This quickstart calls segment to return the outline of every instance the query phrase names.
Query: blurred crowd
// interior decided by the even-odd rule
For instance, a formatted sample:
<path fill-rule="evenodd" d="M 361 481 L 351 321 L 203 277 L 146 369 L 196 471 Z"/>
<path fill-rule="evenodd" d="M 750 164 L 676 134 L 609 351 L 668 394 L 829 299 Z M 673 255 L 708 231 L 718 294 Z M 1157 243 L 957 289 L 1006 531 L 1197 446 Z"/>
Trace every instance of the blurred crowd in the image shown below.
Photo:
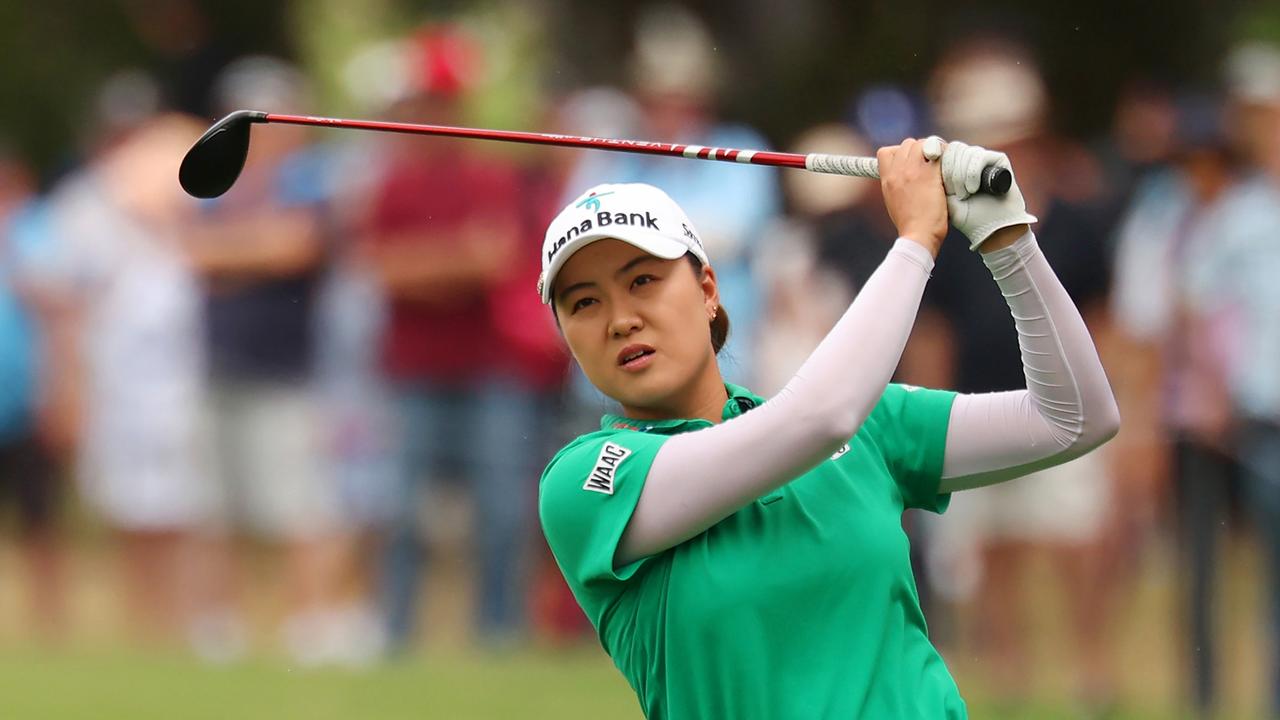
<path fill-rule="evenodd" d="M 218 200 L 193 201 L 176 184 L 178 162 L 212 117 L 240 108 L 316 113 L 311 77 L 276 56 L 223 57 L 208 43 L 158 76 L 126 69 L 102 84 L 80 162 L 43 186 L 11 149 L 0 154 L 0 489 L 18 516 L 17 539 L 33 625 L 55 638 L 68 620 L 67 530 L 78 507 L 107 532 L 131 633 L 223 662 L 267 644 L 306 664 L 366 664 L 431 642 L 423 608 L 441 527 L 455 529 L 474 576 L 471 637 L 483 648 L 590 635 L 536 530 L 536 478 L 556 447 L 594 424 L 608 403 L 576 372 L 535 289 L 543 228 L 565 201 L 596 181 L 642 181 L 665 188 L 699 223 L 734 329 L 722 359 L 727 377 L 767 395 L 779 388 L 835 321 L 895 238 L 874 182 L 620 153 L 506 148 L 477 142 L 259 126 L 238 184 Z M 1180 604 L 1167 626 L 1181 637 L 1187 701 L 1208 715 L 1221 691 L 1217 605 L 1225 528 L 1250 534 L 1260 549 L 1265 616 L 1251 620 L 1273 654 L 1280 626 L 1280 47 L 1243 43 L 1225 57 L 1217 82 L 1195 89 L 1136 77 L 1124 87 L 1107 135 L 1084 140 L 1055 133 L 1052 96 L 1030 50 L 1010 39 L 980 37 L 951 47 L 922 88 L 885 84 L 852 89 L 846 113 L 781 143 L 787 150 L 865 155 L 905 137 L 936 133 L 1008 152 L 1033 213 L 1040 245 L 1087 319 L 1122 404 L 1123 432 L 1101 451 L 1025 479 L 957 495 L 945 516 L 908 515 L 927 612 L 942 645 L 981 655 L 992 685 L 1016 700 L 1034 668 L 1023 619 L 1037 596 L 1026 579 L 1032 557 L 1049 556 L 1075 663 L 1070 673 L 1082 703 L 1104 709 L 1115 696 L 1112 615 L 1157 547 L 1177 548 Z M 627 87 L 570 88 L 530 113 L 526 129 L 760 149 L 772 144 L 756 130 L 718 115 L 718 62 L 711 33 L 690 14 L 670 6 L 638 23 Z M 1024 385 L 1014 326 L 995 285 L 958 236 L 944 246 L 898 380 L 977 393 Z M 485 69 L 485 45 L 460 26 L 435 24 L 356 54 L 348 72 L 376 118 L 467 125 L 464 110 Z M 248 568 L 262 552 L 275 558 L 269 588 L 283 607 L 276 636 L 255 638 L 244 618 L 245 594 L 263 591 Z M 1280 672 L 1273 661 L 1264 681 L 1280 713 Z M 972 633 L 958 633 L 954 609 L 970 608 Z"/>

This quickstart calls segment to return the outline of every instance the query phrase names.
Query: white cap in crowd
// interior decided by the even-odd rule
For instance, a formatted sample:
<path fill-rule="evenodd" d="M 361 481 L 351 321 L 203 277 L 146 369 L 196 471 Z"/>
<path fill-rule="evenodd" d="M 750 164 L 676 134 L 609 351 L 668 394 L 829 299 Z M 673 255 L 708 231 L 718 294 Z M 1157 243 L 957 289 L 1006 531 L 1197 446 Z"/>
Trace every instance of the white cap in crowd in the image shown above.
<path fill-rule="evenodd" d="M 1226 78 L 1229 92 L 1234 97 L 1240 100 L 1261 104 L 1280 104 L 1280 47 L 1262 42 L 1250 42 L 1234 48 L 1229 54 L 1225 63 Z"/>

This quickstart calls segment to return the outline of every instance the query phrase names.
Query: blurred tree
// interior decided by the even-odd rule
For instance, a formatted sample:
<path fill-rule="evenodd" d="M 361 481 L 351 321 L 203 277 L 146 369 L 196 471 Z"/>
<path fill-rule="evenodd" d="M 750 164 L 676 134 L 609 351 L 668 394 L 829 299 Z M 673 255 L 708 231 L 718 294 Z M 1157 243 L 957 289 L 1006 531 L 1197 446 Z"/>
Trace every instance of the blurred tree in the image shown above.
<path fill-rule="evenodd" d="M 25 158 L 45 168 L 68 161 L 68 142 L 78 134 L 78 119 L 84 115 L 96 83 L 105 76 L 105 69 L 139 62 L 141 46 L 129 33 L 125 16 L 112 6 L 98 3 L 79 4 L 71 0 L 50 0 L 39 3 L 0 2 L 0 47 L 6 48 L 4 62 L 0 62 L 0 87 L 5 87 L 6 102 L 0 104 L 0 137 Z"/>
<path fill-rule="evenodd" d="M 544 40 L 544 21 L 554 15 L 543 2 L 504 2 L 497 0 L 462 2 L 429 2 L 422 0 L 374 0 L 363 5 L 360 13 L 350 13 L 350 4 L 344 0 L 294 0 L 291 15 L 303 63 L 318 81 L 321 107 L 316 112 L 335 113 L 378 113 L 381 107 L 361 107 L 354 97 L 350 69 L 351 60 L 378 42 L 407 38 L 416 30 L 430 23 L 458 23 L 474 36 L 481 48 L 480 78 L 467 115 L 478 124 L 531 129 L 530 116 L 538 117 L 542 108 L 542 74 L 548 49 Z"/>
<path fill-rule="evenodd" d="M 351 12 L 351 4 L 345 0 L 296 0 L 291 4 L 290 20 L 296 34 L 300 59 L 316 81 L 316 97 L 320 107 L 315 111 L 331 114 L 349 114 L 354 110 L 363 110 L 354 103 L 346 76 L 347 64 L 356 52 L 376 41 L 401 32 L 411 24 L 409 15 L 401 5 L 393 0 L 372 0 L 361 4 L 360 12 Z"/>
<path fill-rule="evenodd" d="M 1017 0 L 998 0 L 961 4 L 939 0 L 876 0 L 854 3 L 814 0 L 792 0 L 784 5 L 768 0 L 721 1 L 691 0 L 686 3 L 708 21 L 726 63 L 723 103 L 729 115 L 755 123 L 776 139 L 786 139 L 817 121 L 839 117 L 852 94 L 872 81 L 921 82 L 951 39 L 976 32 L 1006 33 L 1021 39 L 1038 52 L 1058 104 L 1053 115 L 1061 130 L 1081 136 L 1101 131 L 1109 119 L 1112 101 L 1122 84 L 1136 74 L 1153 75 L 1173 81 L 1217 79 L 1219 54 L 1231 38 L 1232 18 L 1241 1 L 1175 0 L 1154 11 L 1149 3 L 1132 0 L 1081 0 L 1057 3 L 1028 3 Z M 586 0 L 561 0 L 555 3 L 565 21 L 551 23 L 553 46 L 585 80 L 624 82 L 632 21 L 647 1 L 631 0 L 603 4 Z"/>
<path fill-rule="evenodd" d="M 192 82 L 190 76 L 177 77 L 173 60 L 180 47 L 159 48 L 157 40 L 179 40 L 180 10 L 190 6 L 206 23 L 209 36 L 216 39 L 226 58 L 242 51 L 268 51 L 289 54 L 281 5 L 245 0 L 119 0 L 108 2 L 81 2 L 77 0 L 43 0 L 39 2 L 0 2 L 0 47 L 4 48 L 4 62 L 0 63 L 0 87 L 6 88 L 6 102 L 0 104 L 0 142 L 7 143 L 41 170 L 46 179 L 74 162 L 84 138 L 93 136 L 93 104 L 97 88 L 112 72 L 136 66 L 175 83 Z"/>
<path fill-rule="evenodd" d="M 339 70 L 355 47 L 374 38 L 405 33 L 422 20 L 461 17 L 478 30 L 495 71 L 477 114 L 505 125 L 527 127 L 540 118 L 540 90 L 560 91 L 585 83 L 608 82 L 625 85 L 634 20 L 650 0 L 533 0 L 374 0 L 357 4 L 335 0 L 295 0 L 286 4 L 245 0 L 115 0 L 111 2 L 44 0 L 38 3 L 0 2 L 0 45 L 6 52 L 0 75 L 9 100 L 0 105 L 0 137 L 49 173 L 73 159 L 77 139 L 84 136 L 95 87 L 113 71 L 137 65 L 193 90 L 182 102 L 191 107 L 221 63 L 241 52 L 266 52 L 301 59 L 318 77 L 324 111 L 348 107 Z M 873 80 L 919 83 L 951 38 L 978 30 L 1003 30 L 1025 39 L 1040 55 L 1057 103 L 1054 119 L 1068 133 L 1087 136 L 1105 127 L 1117 89 L 1136 73 L 1171 81 L 1216 79 L 1221 51 L 1239 33 L 1257 34 L 1280 26 L 1273 0 L 1174 0 L 1155 9 L 1139 0 L 1083 0 L 1049 3 L 989 0 L 976 7 L 937 0 L 875 0 L 853 3 L 830 0 L 739 0 L 688 0 L 687 4 L 708 22 L 726 71 L 722 102 L 728 116 L 750 121 L 781 142 L 817 121 L 839 117 L 852 94 Z M 205 54 L 186 58 L 168 41 L 179 37 L 184 9 L 197 11 L 212 42 Z"/>
<path fill-rule="evenodd" d="M 1237 16 L 1235 26 L 1235 34 L 1242 39 L 1263 41 L 1280 44 L 1280 4 L 1270 0 L 1252 0 L 1244 4 L 1242 11 Z"/>

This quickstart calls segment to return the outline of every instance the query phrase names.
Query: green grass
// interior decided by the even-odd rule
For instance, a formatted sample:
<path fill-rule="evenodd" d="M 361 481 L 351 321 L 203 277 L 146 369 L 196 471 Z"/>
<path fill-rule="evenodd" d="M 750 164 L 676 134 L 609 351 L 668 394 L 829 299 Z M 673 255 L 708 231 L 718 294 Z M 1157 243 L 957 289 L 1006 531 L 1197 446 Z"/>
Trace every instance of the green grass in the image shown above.
<path fill-rule="evenodd" d="M 252 593 L 248 609 L 256 639 L 250 660 L 226 666 L 205 665 L 183 653 L 141 650 L 122 619 L 122 604 L 110 557 L 94 546 L 80 545 L 72 556 L 71 610 L 65 638 L 54 645 L 42 642 L 27 618 L 17 557 L 0 542 L 0 656 L 0 720 L 224 719 L 393 720 L 412 718 L 557 720 L 600 719 L 640 720 L 639 706 L 630 688 L 598 647 L 592 644 L 561 650 L 532 646 L 497 655 L 470 651 L 465 632 L 469 597 L 454 568 L 441 562 L 434 592 L 428 593 L 425 641 L 404 661 L 358 670 L 315 670 L 291 666 L 271 642 L 280 604 L 263 591 Z M 1117 608 L 1108 636 L 1121 706 L 1111 720 L 1165 720 L 1181 718 L 1185 693 L 1171 558 L 1151 559 Z M 1032 573 L 1028 640 L 1032 675 L 1024 702 L 1001 703 L 981 654 L 963 632 L 955 644 L 942 648 L 974 718 L 1061 720 L 1082 717 L 1072 702 L 1071 644 L 1060 599 L 1040 571 Z M 1226 554 L 1221 602 L 1223 711 L 1217 720 L 1260 718 L 1263 686 L 1257 554 L 1237 549 Z"/>
<path fill-rule="evenodd" d="M 114 720 L 143 720 L 151 718 L 198 720 L 304 718 L 314 720 L 457 718 L 462 719 L 514 718 L 563 720 L 607 718 L 641 718 L 629 687 L 601 652 L 590 648 L 562 652 L 524 651 L 498 657 L 467 654 L 425 657 L 362 671 L 297 669 L 282 661 L 262 659 L 220 667 L 204 665 L 185 657 L 121 650 L 0 650 L 0 717 Z M 1029 718 L 1048 720 L 1078 717 L 1073 708 L 1037 700 L 1017 707 L 992 705 L 970 698 L 972 717 Z M 1123 712 L 1116 718 L 1169 718 L 1167 711 Z"/>
<path fill-rule="evenodd" d="M 468 655 L 423 658 L 361 671 L 296 669 L 281 661 L 259 660 L 214 668 L 186 658 L 127 651 L 18 651 L 0 649 L 0 717 L 115 720 L 156 718 L 198 720 L 305 718 L 312 720 L 459 718 L 640 718 L 639 708 L 627 684 L 599 651 L 525 652 L 499 657 Z"/>
<path fill-rule="evenodd" d="M 523 720 L 641 719 L 638 705 L 629 687 L 601 651 L 591 646 L 562 651 L 527 649 L 500 655 L 486 655 L 454 650 L 359 670 L 299 669 L 280 659 L 260 658 L 224 666 L 209 666 L 186 656 L 119 648 L 68 648 L 60 649 L 0 647 L 0 718 L 78 720 L 223 719 L 391 720 L 433 718 L 472 720 L 519 718 Z M 984 696 L 982 686 L 957 677 L 973 717 L 1012 720 L 1070 720 L 1081 717 L 1080 709 L 1046 692 L 1019 704 L 998 703 Z M 1183 716 L 1167 702 L 1143 702 L 1131 697 L 1107 718 L 1114 720 L 1166 720 Z M 1222 718 L 1251 717 L 1229 712 Z"/>

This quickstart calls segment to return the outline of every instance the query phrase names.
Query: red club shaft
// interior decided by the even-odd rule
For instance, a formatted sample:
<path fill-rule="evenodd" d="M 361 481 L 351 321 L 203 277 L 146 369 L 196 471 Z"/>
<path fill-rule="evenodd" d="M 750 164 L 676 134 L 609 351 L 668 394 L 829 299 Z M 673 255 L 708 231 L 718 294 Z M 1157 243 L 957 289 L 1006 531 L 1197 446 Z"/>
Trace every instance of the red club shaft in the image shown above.
<path fill-rule="evenodd" d="M 269 113 L 264 120 L 269 123 L 348 128 L 401 133 L 480 139 L 520 143 L 595 149 L 772 166 L 804 168 L 806 156 L 801 154 L 676 144 L 635 140 L 615 139 L 515 131 L 494 130 L 382 121 L 354 120 Z"/>

